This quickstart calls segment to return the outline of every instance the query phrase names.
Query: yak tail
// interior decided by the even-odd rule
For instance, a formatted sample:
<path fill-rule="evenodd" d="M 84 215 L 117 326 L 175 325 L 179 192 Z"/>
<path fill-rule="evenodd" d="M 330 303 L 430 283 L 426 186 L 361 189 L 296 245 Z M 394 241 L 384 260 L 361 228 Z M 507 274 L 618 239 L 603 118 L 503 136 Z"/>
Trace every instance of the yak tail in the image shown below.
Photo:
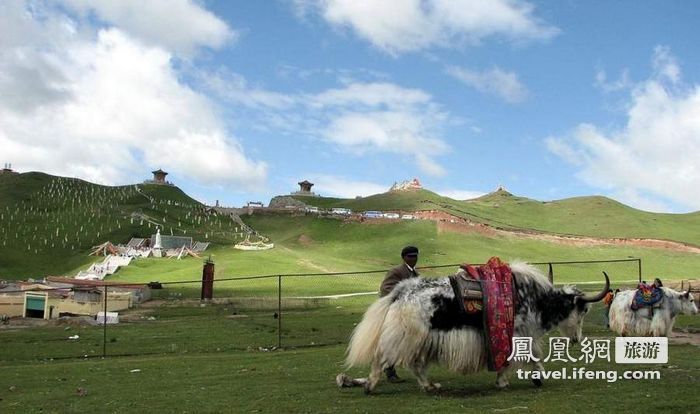
<path fill-rule="evenodd" d="M 350 367 L 369 364 L 373 359 L 377 350 L 379 340 L 382 331 L 382 327 L 392 301 L 391 294 L 378 300 L 371 305 L 365 313 L 363 319 L 354 329 L 346 354 L 346 359 L 345 363 L 348 368 Z"/>

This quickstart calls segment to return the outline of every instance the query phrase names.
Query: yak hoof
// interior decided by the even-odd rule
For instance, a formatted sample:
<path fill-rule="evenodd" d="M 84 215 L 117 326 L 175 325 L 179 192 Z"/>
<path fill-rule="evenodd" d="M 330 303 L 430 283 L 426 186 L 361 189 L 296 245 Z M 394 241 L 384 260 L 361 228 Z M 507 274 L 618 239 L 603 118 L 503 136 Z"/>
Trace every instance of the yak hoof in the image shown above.
<path fill-rule="evenodd" d="M 336 385 L 340 388 L 352 387 L 352 382 L 348 376 L 344 373 L 341 373 L 336 376 Z"/>
<path fill-rule="evenodd" d="M 501 383 L 497 382 L 496 384 L 496 388 L 499 390 L 504 390 L 508 388 L 509 387 L 509 383 L 507 382 Z"/>
<path fill-rule="evenodd" d="M 541 387 L 543 385 L 543 381 L 540 379 L 533 379 L 532 381 L 535 386 L 537 387 Z"/>
<path fill-rule="evenodd" d="M 364 389 L 364 394 L 366 395 L 370 395 L 372 393 L 372 389 L 369 386 L 369 384 L 365 384 Z"/>
<path fill-rule="evenodd" d="M 428 393 L 432 393 L 440 391 L 441 387 L 441 384 L 439 383 L 432 383 L 424 387 L 424 391 Z"/>

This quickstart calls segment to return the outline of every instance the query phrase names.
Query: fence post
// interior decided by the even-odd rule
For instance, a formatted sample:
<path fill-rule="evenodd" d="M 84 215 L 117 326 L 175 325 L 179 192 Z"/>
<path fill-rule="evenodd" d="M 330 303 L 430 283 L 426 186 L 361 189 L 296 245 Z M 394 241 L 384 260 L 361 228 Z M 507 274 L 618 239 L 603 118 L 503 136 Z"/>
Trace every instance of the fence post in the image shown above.
<path fill-rule="evenodd" d="M 106 354 L 107 332 L 107 306 L 108 288 L 106 284 L 104 286 L 104 298 L 103 323 L 103 358 L 106 358 Z"/>
<path fill-rule="evenodd" d="M 281 300 L 282 284 L 282 276 L 278 276 L 278 348 L 281 348 L 282 344 L 282 304 Z"/>
<path fill-rule="evenodd" d="M 548 276 L 549 282 L 553 284 L 553 268 L 552 263 L 548 263 Z"/>
<path fill-rule="evenodd" d="M 642 281 L 642 262 L 641 258 L 639 258 L 637 259 L 638 263 L 638 275 L 639 283 L 643 282 Z"/>
<path fill-rule="evenodd" d="M 213 288 L 215 268 L 214 262 L 212 261 L 210 256 L 210 258 L 206 260 L 203 268 L 202 281 L 201 296 L 201 300 L 211 300 L 213 297 Z"/>

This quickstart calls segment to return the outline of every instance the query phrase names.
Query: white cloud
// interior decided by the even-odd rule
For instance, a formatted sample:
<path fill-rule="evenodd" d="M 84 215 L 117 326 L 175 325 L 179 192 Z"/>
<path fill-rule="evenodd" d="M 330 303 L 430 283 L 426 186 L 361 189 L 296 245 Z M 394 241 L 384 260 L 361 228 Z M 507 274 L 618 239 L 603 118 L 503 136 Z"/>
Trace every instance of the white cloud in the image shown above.
<path fill-rule="evenodd" d="M 172 54 L 166 49 L 150 46 L 117 28 L 100 29 L 75 21 L 55 8 L 47 7 L 34 8 L 18 2 L 0 3 L 0 17 L 16 22 L 4 35 L 13 40 L 0 43 L 0 94 L 7 98 L 0 100 L 0 145 L 4 159 L 22 171 L 33 170 L 78 177 L 106 184 L 122 184 L 147 175 L 149 167 L 162 167 L 202 183 L 224 185 L 228 187 L 255 186 L 265 180 L 267 168 L 266 164 L 248 159 L 239 143 L 229 135 L 214 106 L 207 98 L 180 82 L 172 63 Z M 22 68 L 36 68 L 36 73 L 29 76 Z"/>
<path fill-rule="evenodd" d="M 525 1 L 517 0 L 385 0 L 381 1 L 367 0 L 295 0 L 296 14 L 305 16 L 311 13 L 317 13 L 330 24 L 339 28 L 350 28 L 360 37 L 368 41 L 377 47 L 391 54 L 421 50 L 434 46 L 448 47 L 467 44 L 475 44 L 488 37 L 502 37 L 515 41 L 548 39 L 559 33 L 558 29 L 544 23 L 533 14 L 534 7 Z"/>
<path fill-rule="evenodd" d="M 357 156 L 364 156 L 380 153 L 394 154 L 413 164 L 422 171 L 433 176 L 445 175 L 445 170 L 436 159 L 450 149 L 441 135 L 441 126 L 451 118 L 433 100 L 431 95 L 419 89 L 405 88 L 389 82 L 349 82 L 338 88 L 333 88 L 314 94 L 284 94 L 252 86 L 240 75 L 228 72 L 200 76 L 206 87 L 226 101 L 254 110 L 251 116 L 261 118 L 253 122 L 259 129 L 273 126 L 276 132 L 283 131 L 291 135 L 303 134 L 329 143 L 341 151 L 346 151 Z"/>
<path fill-rule="evenodd" d="M 581 124 L 566 138 L 549 138 L 546 143 L 551 151 L 576 165 L 580 166 L 579 176 L 588 183 L 603 188 L 622 197 L 623 201 L 639 207 L 658 209 L 668 204 L 665 200 L 695 210 L 700 209 L 700 85 L 687 85 L 682 82 L 680 69 L 668 48 L 656 47 L 653 58 L 653 75 L 648 79 L 635 85 L 629 97 L 626 123 L 621 129 L 608 131 L 593 125 Z"/>
<path fill-rule="evenodd" d="M 629 71 L 626 69 L 623 70 L 619 78 L 613 81 L 609 81 L 607 77 L 607 73 L 601 69 L 597 69 L 596 72 L 594 85 L 598 88 L 605 92 L 616 92 L 628 89 L 632 87 L 633 83 L 629 77 Z"/>
<path fill-rule="evenodd" d="M 465 68 L 450 66 L 446 70 L 449 75 L 481 92 L 499 97 L 509 103 L 519 103 L 526 99 L 528 92 L 527 88 L 520 82 L 516 73 L 511 71 L 505 71 L 498 67 L 494 67 L 490 69 L 482 71 L 476 71 Z"/>
<path fill-rule="evenodd" d="M 480 197 L 487 193 L 476 191 L 465 190 L 451 189 L 446 189 L 444 190 L 435 190 L 436 193 L 442 196 L 451 198 L 455 200 L 468 200 Z"/>
<path fill-rule="evenodd" d="M 179 55 L 190 56 L 200 46 L 218 48 L 227 42 L 237 37 L 237 33 L 229 28 L 227 24 L 212 13 L 189 0 L 129 0 L 107 1 L 75 0 L 62 0 L 62 5 L 77 12 L 82 15 L 94 14 L 100 20 L 118 27 L 133 36 L 147 43 L 165 48 Z"/>
<path fill-rule="evenodd" d="M 320 107 L 325 106 L 344 106 L 358 104 L 373 107 L 409 107 L 414 105 L 425 104 L 431 102 L 431 96 L 422 90 L 405 88 L 386 82 L 362 83 L 353 82 L 340 89 L 331 89 L 314 96 L 309 97 L 309 101 L 312 105 Z"/>
<path fill-rule="evenodd" d="M 308 176 L 310 181 L 314 183 L 314 191 L 321 195 L 329 197 L 348 198 L 354 198 L 358 196 L 364 197 L 388 191 L 389 186 L 366 181 L 348 179 L 346 177 L 322 174 L 312 174 L 303 175 Z"/>
<path fill-rule="evenodd" d="M 240 74 L 222 68 L 217 71 L 211 72 L 200 72 L 196 74 L 200 83 L 210 91 L 218 95 L 228 101 L 238 103 L 250 108 L 269 108 L 280 109 L 287 108 L 296 103 L 296 98 L 292 96 L 268 90 L 262 87 L 250 85 L 248 81 Z"/>

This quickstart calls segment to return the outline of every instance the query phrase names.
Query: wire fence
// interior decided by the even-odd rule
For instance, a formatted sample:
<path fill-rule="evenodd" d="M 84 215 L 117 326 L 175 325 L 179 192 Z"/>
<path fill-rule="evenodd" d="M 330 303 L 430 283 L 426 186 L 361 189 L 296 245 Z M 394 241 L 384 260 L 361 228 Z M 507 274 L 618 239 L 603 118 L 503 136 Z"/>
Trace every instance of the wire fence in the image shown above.
<path fill-rule="evenodd" d="M 172 282 L 153 282 L 148 284 L 152 289 L 153 299 L 120 312 L 118 324 L 110 324 L 107 315 L 115 306 L 116 293 L 127 286 L 133 287 L 134 283 L 96 283 L 90 287 L 101 292 L 103 318 L 85 324 L 86 319 L 60 318 L 45 329 L 26 330 L 20 335 L 14 335 L 7 330 L 0 332 L 0 345 L 6 359 L 56 359 L 159 354 L 240 351 L 266 351 L 272 349 L 331 345 L 345 342 L 368 306 L 377 298 L 378 288 L 388 269 L 348 272 L 283 274 L 214 278 L 212 264 L 210 299 L 202 299 L 207 288 L 206 274 L 202 279 Z M 605 270 L 610 275 L 613 287 L 634 284 L 642 279 L 642 260 L 637 258 L 614 260 L 531 262 L 556 284 L 575 284 L 585 291 L 596 291 L 605 283 L 601 271 Z M 460 264 L 418 267 L 423 277 L 439 277 L 454 274 Z"/>

